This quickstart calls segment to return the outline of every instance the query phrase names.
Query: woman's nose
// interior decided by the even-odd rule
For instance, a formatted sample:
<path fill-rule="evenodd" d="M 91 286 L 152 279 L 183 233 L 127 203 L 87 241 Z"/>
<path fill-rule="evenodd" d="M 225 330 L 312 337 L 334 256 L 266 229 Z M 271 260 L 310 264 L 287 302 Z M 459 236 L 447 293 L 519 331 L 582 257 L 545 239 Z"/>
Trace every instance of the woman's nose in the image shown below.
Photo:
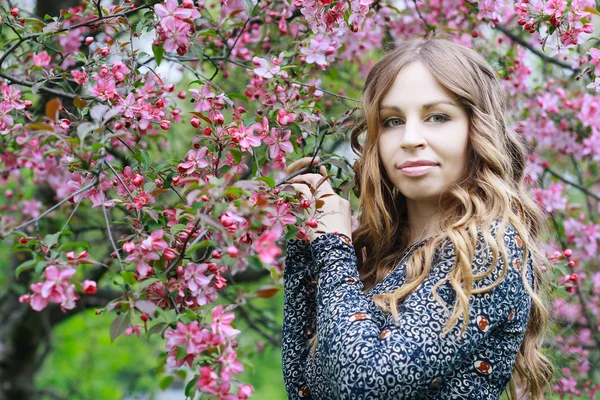
<path fill-rule="evenodd" d="M 404 131 L 402 136 L 401 145 L 404 147 L 413 147 L 425 144 L 425 141 L 422 132 L 423 127 L 418 120 L 412 119 L 414 120 L 407 120 Z"/>

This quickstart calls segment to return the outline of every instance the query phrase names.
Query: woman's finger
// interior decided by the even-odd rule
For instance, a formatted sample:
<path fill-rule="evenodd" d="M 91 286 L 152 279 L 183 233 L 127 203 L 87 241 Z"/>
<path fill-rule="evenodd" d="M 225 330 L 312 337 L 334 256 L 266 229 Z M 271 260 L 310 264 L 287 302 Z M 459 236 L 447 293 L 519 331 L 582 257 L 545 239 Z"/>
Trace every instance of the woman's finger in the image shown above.
<path fill-rule="evenodd" d="M 286 170 L 286 175 L 290 175 L 299 170 L 309 165 L 312 158 L 313 157 L 304 157 L 298 160 L 297 160 L 288 166 Z M 320 157 L 316 156 L 313 162 L 314 165 L 320 161 Z"/>
<path fill-rule="evenodd" d="M 335 194 L 328 180 L 326 180 L 317 188 L 318 183 L 324 178 L 319 174 L 303 174 L 293 178 L 288 181 L 293 182 L 303 182 L 307 184 L 311 187 L 317 190 L 322 194 L 326 194 L 331 193 Z"/>

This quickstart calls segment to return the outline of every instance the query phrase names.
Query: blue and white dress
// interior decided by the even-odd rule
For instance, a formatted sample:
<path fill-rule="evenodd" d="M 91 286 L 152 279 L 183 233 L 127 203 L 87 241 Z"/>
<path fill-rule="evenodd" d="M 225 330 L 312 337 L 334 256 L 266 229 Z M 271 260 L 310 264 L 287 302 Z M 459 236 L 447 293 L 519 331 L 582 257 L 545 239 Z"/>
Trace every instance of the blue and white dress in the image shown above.
<path fill-rule="evenodd" d="M 433 286 L 449 274 L 454 265 L 456 253 L 450 239 L 436 252 L 429 277 L 398 306 L 399 322 L 395 322 L 391 314 L 381 310 L 371 299 L 374 294 L 392 292 L 406 282 L 406 265 L 412 253 L 427 242 L 417 244 L 394 271 L 365 294 L 357 269 L 357 259 L 351 239 L 342 234 L 327 233 L 310 242 L 294 239 L 286 242 L 286 257 L 284 271 L 284 317 L 282 337 L 282 366 L 288 399 L 369 399 L 376 400 L 413 399 L 498 399 L 507 386 L 526 330 L 532 301 L 521 278 L 521 267 L 524 258 L 522 242 L 513 226 L 507 223 L 504 238 L 509 264 L 507 274 L 500 284 L 486 293 L 471 295 L 469 300 L 470 320 L 465 336 L 457 339 L 465 317 L 460 318 L 449 335 L 442 335 L 444 325 L 451 315 L 456 294 L 448 280 L 438 288 L 438 294 L 447 305 L 447 311 L 437 302 L 432 293 Z M 492 254 L 480 231 L 472 266 L 474 276 L 491 268 Z M 504 262 L 500 252 L 498 263 L 489 276 L 473 283 L 473 289 L 487 287 L 500 277 Z M 310 354 L 309 339 L 318 331 L 318 346 L 313 360 Z M 526 271 L 529 284 L 533 289 L 533 262 L 530 254 Z M 498 223 L 497 219 L 490 229 L 495 239 Z"/>

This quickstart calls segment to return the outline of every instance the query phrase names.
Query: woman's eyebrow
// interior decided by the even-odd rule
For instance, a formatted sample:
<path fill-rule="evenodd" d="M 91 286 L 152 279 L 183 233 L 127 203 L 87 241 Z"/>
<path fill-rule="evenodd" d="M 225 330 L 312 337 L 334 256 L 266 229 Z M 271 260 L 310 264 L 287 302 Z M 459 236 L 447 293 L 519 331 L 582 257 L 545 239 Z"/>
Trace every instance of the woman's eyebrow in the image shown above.
<path fill-rule="evenodd" d="M 440 104 L 447 104 L 456 107 L 456 104 L 450 101 L 446 100 L 438 100 L 440 101 L 436 101 L 424 104 L 422 107 L 423 111 L 433 107 L 434 106 Z M 379 110 L 381 111 L 385 109 L 389 109 L 400 112 L 402 111 L 399 107 L 392 105 L 382 105 Z"/>

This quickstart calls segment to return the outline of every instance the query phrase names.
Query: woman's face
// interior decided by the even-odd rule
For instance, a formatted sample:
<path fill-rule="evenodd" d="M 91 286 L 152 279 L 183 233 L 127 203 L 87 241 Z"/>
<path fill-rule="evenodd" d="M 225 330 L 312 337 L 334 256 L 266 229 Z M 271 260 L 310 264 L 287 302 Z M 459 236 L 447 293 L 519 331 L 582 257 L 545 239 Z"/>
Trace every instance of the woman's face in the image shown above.
<path fill-rule="evenodd" d="M 466 168 L 469 124 L 468 114 L 447 93 L 422 62 L 415 62 L 406 66 L 400 71 L 391 87 L 380 104 L 380 132 L 378 140 L 379 153 L 386 172 L 392 183 L 406 197 L 408 202 L 414 201 L 420 206 L 437 207 L 440 194 L 452 183 L 461 178 Z M 438 164 L 434 166 L 407 168 L 399 168 L 404 162 L 424 160 Z"/>

